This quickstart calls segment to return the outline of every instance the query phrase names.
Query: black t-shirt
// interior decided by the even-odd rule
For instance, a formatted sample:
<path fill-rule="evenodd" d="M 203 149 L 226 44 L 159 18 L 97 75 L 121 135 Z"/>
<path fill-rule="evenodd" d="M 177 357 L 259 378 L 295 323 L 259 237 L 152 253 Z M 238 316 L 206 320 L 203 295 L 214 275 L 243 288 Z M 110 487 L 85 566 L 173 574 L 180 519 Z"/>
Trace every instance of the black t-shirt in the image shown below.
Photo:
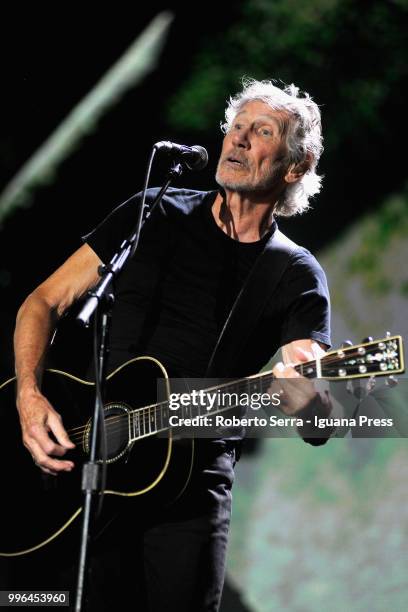
<path fill-rule="evenodd" d="M 230 309 L 247 275 L 277 226 L 275 221 L 269 233 L 260 240 L 252 243 L 241 243 L 227 236 L 217 225 L 213 217 L 211 208 L 218 192 L 202 192 L 170 188 L 143 228 L 139 248 L 117 281 L 111 334 L 110 371 L 136 355 L 149 355 L 160 360 L 172 376 L 200 377 L 204 375 L 212 352 Z M 289 267 L 267 307 L 245 350 L 237 371 L 230 375 L 248 375 L 258 371 L 281 346 L 296 339 L 311 338 L 330 346 L 328 291 L 324 272 L 314 257 L 305 249 L 299 248 L 292 257 Z M 113 253 L 132 229 L 136 221 L 140 194 L 117 207 L 95 230 L 83 238 L 104 263 L 108 263 Z M 152 201 L 158 190 L 148 190 L 148 200 Z"/>

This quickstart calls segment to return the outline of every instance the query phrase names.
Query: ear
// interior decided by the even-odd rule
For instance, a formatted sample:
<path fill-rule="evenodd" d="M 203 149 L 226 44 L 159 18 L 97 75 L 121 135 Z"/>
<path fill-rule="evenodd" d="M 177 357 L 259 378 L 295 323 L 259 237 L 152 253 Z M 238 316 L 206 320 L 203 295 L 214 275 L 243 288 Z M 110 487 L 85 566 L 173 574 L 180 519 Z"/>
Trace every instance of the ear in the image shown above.
<path fill-rule="evenodd" d="M 284 178 L 285 182 L 290 184 L 299 181 L 303 176 L 307 172 L 311 166 L 312 160 L 312 153 L 308 152 L 305 159 L 299 163 L 290 165 L 286 173 Z"/>

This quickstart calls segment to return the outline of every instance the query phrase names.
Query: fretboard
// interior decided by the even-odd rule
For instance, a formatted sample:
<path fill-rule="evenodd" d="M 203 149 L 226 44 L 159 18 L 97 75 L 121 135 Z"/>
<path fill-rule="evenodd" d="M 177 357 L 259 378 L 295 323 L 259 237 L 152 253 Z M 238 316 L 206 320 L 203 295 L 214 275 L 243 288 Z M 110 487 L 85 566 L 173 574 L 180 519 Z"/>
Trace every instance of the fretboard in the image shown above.
<path fill-rule="evenodd" d="M 272 371 L 263 373 L 229 382 L 216 386 L 183 394 L 185 398 L 184 403 L 180 402 L 176 410 L 172 409 L 169 400 L 134 410 L 129 414 L 131 441 L 167 431 L 171 428 L 169 421 L 170 417 L 176 414 L 183 419 L 190 419 L 207 415 L 215 415 L 238 407 L 243 404 L 233 401 L 246 395 L 251 398 L 255 394 L 262 394 L 267 393 L 274 378 Z M 301 375 L 310 378 L 315 377 L 320 364 L 317 360 L 297 365 L 293 368 Z"/>

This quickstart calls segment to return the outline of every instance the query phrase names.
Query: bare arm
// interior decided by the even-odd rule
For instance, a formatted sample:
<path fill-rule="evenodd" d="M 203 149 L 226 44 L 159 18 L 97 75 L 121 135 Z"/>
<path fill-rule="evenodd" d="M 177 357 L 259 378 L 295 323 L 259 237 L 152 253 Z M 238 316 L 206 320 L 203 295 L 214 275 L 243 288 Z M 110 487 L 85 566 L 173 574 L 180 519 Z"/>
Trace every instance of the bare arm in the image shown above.
<path fill-rule="evenodd" d="M 14 337 L 15 363 L 17 382 L 17 404 L 22 430 L 24 444 L 32 455 L 35 462 L 47 473 L 55 474 L 62 470 L 72 470 L 73 462 L 54 458 L 63 456 L 68 448 L 73 448 L 58 414 L 40 391 L 43 363 L 50 337 L 58 319 L 72 304 L 77 299 L 98 281 L 97 269 L 102 262 L 88 245 L 84 244 L 59 268 L 27 297 L 18 312 Z M 50 431 L 55 436 L 57 443 L 50 436 Z"/>

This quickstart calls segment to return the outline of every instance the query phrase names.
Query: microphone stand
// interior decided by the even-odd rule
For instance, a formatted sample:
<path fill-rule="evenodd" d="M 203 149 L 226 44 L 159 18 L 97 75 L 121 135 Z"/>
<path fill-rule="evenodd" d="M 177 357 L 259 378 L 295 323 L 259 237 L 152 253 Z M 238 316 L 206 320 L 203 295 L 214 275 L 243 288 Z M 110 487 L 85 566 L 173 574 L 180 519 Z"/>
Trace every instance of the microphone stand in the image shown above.
<path fill-rule="evenodd" d="M 183 169 L 181 164 L 177 162 L 170 170 L 166 181 L 151 206 L 140 206 L 137 223 L 129 237 L 123 241 L 118 252 L 114 254 L 109 264 L 100 266 L 98 272 L 101 278 L 93 289 L 88 292 L 88 297 L 76 319 L 83 326 L 88 327 L 90 319 L 95 311 L 95 357 L 97 377 L 95 382 L 96 388 L 94 413 L 91 425 L 91 438 L 89 460 L 83 466 L 81 488 L 84 494 L 84 500 L 80 549 L 76 595 L 75 600 L 75 612 L 81 612 L 85 598 L 86 584 L 85 575 L 88 579 L 89 565 L 89 553 L 93 535 L 93 528 L 97 514 L 97 499 L 103 492 L 101 488 L 101 468 L 104 464 L 106 456 L 102 461 L 96 457 L 99 444 L 98 435 L 102 429 L 102 445 L 106 439 L 104 431 L 103 404 L 106 368 L 107 342 L 114 299 L 114 281 L 124 267 L 128 259 L 132 257 L 139 243 L 141 229 L 154 210 L 173 180 L 181 176 Z"/>

